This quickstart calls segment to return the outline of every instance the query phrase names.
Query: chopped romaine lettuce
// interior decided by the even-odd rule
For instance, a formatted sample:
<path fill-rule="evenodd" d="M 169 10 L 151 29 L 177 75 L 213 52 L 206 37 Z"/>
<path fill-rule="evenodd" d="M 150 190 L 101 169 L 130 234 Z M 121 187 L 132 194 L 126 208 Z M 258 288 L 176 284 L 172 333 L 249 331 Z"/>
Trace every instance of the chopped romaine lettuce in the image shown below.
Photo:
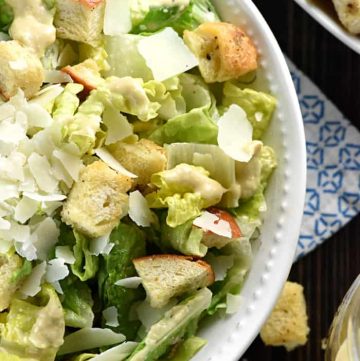
<path fill-rule="evenodd" d="M 55 100 L 54 106 L 52 114 L 54 119 L 64 118 L 73 116 L 78 108 L 80 103 L 80 99 L 76 96 L 83 90 L 83 86 L 79 84 L 71 83 L 72 84 L 67 84 L 64 90 Z"/>
<path fill-rule="evenodd" d="M 78 61 L 77 46 L 70 42 L 66 41 L 62 39 L 58 39 L 46 49 L 44 55 L 41 59 L 42 64 L 46 70 L 51 70 L 60 69 L 68 65 L 74 64 Z"/>
<path fill-rule="evenodd" d="M 166 357 L 162 358 L 160 361 L 188 361 L 192 359 L 197 352 L 207 344 L 206 340 L 199 337 L 191 336 L 193 337 L 191 337 L 187 339 L 179 345 L 175 345 L 175 353 L 171 352 L 169 353 L 171 354 Z"/>
<path fill-rule="evenodd" d="M 90 289 L 86 283 L 81 281 L 73 275 L 69 275 L 68 277 L 60 282 L 63 293 L 62 300 L 62 305 L 64 310 L 66 326 L 76 328 L 92 327 L 94 316 L 92 309 L 93 301 Z"/>
<path fill-rule="evenodd" d="M 190 220 L 181 225 L 174 228 L 167 225 L 166 220 L 166 211 L 161 216 L 160 221 L 161 229 L 161 233 L 160 237 L 157 241 L 158 246 L 165 252 L 175 249 L 185 255 L 201 257 L 204 257 L 207 251 L 207 247 L 201 243 L 203 236 L 203 229 L 193 226 L 193 219 Z"/>
<path fill-rule="evenodd" d="M 223 99 L 223 105 L 227 107 L 231 106 L 233 104 L 237 104 L 246 112 L 248 120 L 249 120 L 253 127 L 253 135 L 254 139 L 261 139 L 268 126 L 276 106 L 276 99 L 272 96 L 263 92 L 259 92 L 249 88 L 242 89 L 230 82 L 226 82 L 223 89 L 224 96 Z"/>
<path fill-rule="evenodd" d="M 101 46 L 93 47 L 89 45 L 84 43 L 80 43 L 79 46 L 79 60 L 80 62 L 84 61 L 88 59 L 91 59 L 95 61 L 99 70 L 103 72 L 109 71 L 110 67 L 109 63 L 108 62 L 108 55 L 105 49 Z"/>
<path fill-rule="evenodd" d="M 63 341 L 65 330 L 65 324 L 62 306 L 54 289 L 48 285 L 44 285 L 42 290 L 37 297 L 25 301 L 18 299 L 13 299 L 4 325 L 1 334 L 0 348 L 9 354 L 20 357 L 20 359 L 29 357 L 41 361 L 54 361 L 57 352 Z"/>
<path fill-rule="evenodd" d="M 180 35 L 186 30 L 193 30 L 203 23 L 215 21 L 219 21 L 219 18 L 213 5 L 210 0 L 191 0 L 189 4 L 185 7 L 180 3 L 179 5 L 174 1 L 172 6 L 156 6 L 156 2 L 149 8 L 143 6 L 138 12 L 133 7 L 132 12 L 133 22 L 135 25 L 132 30 L 132 33 L 140 33 L 155 32 L 166 27 L 173 27 Z"/>
<path fill-rule="evenodd" d="M 204 310 L 206 310 L 210 304 L 212 295 L 209 289 L 205 288 L 198 291 L 165 313 L 164 317 L 158 322 L 151 327 L 144 340 L 142 341 L 129 358 L 128 361 L 154 361 L 166 353 L 175 342 L 193 335 L 196 330 L 199 319 Z"/>
<path fill-rule="evenodd" d="M 0 31 L 8 33 L 7 32 L 14 18 L 14 14 L 12 9 L 7 3 L 5 0 L 0 0 Z"/>
<path fill-rule="evenodd" d="M 225 191 L 221 184 L 209 177 L 209 172 L 201 167 L 196 167 L 186 164 L 180 164 L 173 169 L 154 174 L 151 179 L 152 184 L 159 188 L 159 190 L 148 195 L 147 199 L 151 208 L 168 208 L 167 224 L 171 227 L 175 227 L 184 223 L 189 220 L 194 218 L 200 214 L 202 209 L 207 208 L 220 202 L 221 198 Z"/>
<path fill-rule="evenodd" d="M 129 316 L 129 311 L 132 304 L 144 297 L 144 293 L 140 288 L 132 289 L 116 285 L 115 283 L 121 279 L 129 277 L 136 276 L 136 272 L 132 263 L 132 259 L 145 255 L 145 246 L 144 233 L 135 225 L 120 224 L 111 234 L 110 241 L 114 245 L 109 255 L 104 255 L 101 261 L 99 274 L 98 278 L 99 292 L 103 307 L 103 309 L 113 306 L 117 308 L 119 325 L 113 329 L 126 335 L 128 339 L 134 339 L 140 325 L 139 321 L 132 321 Z"/>

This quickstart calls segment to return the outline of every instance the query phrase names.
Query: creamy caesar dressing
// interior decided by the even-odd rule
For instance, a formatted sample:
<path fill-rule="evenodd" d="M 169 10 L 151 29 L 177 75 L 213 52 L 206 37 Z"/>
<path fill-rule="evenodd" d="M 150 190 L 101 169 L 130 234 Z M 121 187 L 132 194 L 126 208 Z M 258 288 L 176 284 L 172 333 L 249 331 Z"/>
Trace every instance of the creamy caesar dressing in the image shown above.
<path fill-rule="evenodd" d="M 13 8 L 14 14 L 14 19 L 10 28 L 9 31 L 10 36 L 15 40 L 19 41 L 20 43 L 33 49 L 39 56 L 43 56 L 46 48 L 56 40 L 56 30 L 53 24 L 54 13 L 46 9 L 46 8 L 41 0 L 32 0 L 28 1 L 20 0 L 5 0 L 7 4 Z"/>

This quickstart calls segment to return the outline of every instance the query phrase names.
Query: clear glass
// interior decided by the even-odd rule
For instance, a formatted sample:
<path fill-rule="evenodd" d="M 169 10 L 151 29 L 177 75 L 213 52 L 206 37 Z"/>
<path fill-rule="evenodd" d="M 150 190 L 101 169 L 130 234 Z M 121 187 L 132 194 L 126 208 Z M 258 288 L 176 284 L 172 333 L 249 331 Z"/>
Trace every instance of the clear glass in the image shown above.
<path fill-rule="evenodd" d="M 325 353 L 325 361 L 360 361 L 360 274 L 354 282 L 344 298 L 335 316 L 329 332 L 329 336 Z"/>

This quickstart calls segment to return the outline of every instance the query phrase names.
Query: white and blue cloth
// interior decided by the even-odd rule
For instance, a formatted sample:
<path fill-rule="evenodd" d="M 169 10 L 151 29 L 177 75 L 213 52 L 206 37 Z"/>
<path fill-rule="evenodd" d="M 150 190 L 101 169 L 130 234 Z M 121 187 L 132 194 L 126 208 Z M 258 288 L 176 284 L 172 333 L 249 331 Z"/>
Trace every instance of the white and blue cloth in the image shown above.
<path fill-rule="evenodd" d="M 298 258 L 310 252 L 341 228 L 360 212 L 360 133 L 309 79 L 289 61 L 288 63 L 300 103 L 305 128 L 307 155 L 307 184 L 305 205 L 300 237 L 298 244 L 296 256 Z"/>

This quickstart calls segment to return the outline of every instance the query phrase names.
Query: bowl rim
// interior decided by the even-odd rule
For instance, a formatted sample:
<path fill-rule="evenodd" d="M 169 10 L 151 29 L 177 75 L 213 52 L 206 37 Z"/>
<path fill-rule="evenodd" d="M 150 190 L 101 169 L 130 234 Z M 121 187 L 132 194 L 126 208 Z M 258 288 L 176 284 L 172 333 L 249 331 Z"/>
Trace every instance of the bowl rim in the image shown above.
<path fill-rule="evenodd" d="M 246 300 L 243 305 L 244 309 L 233 315 L 234 321 L 222 320 L 213 327 L 204 329 L 204 337 L 215 342 L 221 331 L 228 334 L 221 337 L 217 344 L 206 347 L 194 357 L 194 361 L 237 361 L 244 353 L 255 338 L 271 312 L 281 292 L 289 274 L 294 258 L 302 219 L 306 187 L 306 147 L 304 127 L 299 102 L 291 76 L 283 54 L 273 34 L 265 20 L 255 5 L 251 0 L 244 1 L 238 0 L 214 0 L 215 5 L 231 7 L 235 10 L 240 9 L 251 24 L 255 18 L 254 26 L 259 33 L 258 37 L 265 45 L 265 51 L 271 52 L 272 61 L 276 61 L 277 65 L 275 73 L 282 75 L 278 82 L 286 93 L 283 97 L 287 102 L 286 107 L 293 118 L 291 123 L 290 142 L 295 140 L 295 148 L 291 150 L 290 159 L 285 160 L 283 176 L 286 182 L 285 188 L 281 197 L 281 218 L 277 221 L 275 234 L 271 236 L 271 246 L 268 252 L 255 256 L 255 260 L 241 294 L 246 294 Z M 249 282 L 250 277 L 256 283 L 256 287 Z M 285 217 L 290 217 L 291 222 L 285 222 Z M 251 32 L 246 29 L 249 35 L 253 36 Z M 287 135 L 282 134 L 282 141 Z M 292 167 L 286 166 L 291 161 Z M 292 188 L 295 184 L 297 189 Z"/>
<path fill-rule="evenodd" d="M 355 52 L 360 54 L 360 36 L 353 35 L 343 27 L 340 22 L 335 21 L 332 17 L 327 14 L 322 9 L 308 1 L 304 0 L 295 0 L 295 2 L 313 18 L 334 36 L 340 41 Z"/>

